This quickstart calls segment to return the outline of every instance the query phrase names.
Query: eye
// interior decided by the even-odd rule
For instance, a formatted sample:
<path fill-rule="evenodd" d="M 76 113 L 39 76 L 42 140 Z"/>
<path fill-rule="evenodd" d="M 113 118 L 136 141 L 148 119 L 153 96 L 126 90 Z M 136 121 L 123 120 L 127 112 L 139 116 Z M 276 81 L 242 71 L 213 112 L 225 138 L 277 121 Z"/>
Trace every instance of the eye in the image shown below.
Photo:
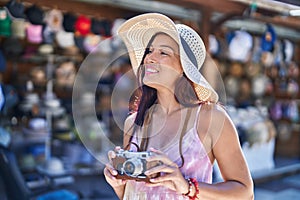
<path fill-rule="evenodd" d="M 147 54 L 151 54 L 153 52 L 153 48 L 147 48 L 146 53 Z"/>
<path fill-rule="evenodd" d="M 174 54 L 173 51 L 168 48 L 162 48 L 161 47 L 160 52 L 161 55 L 170 56 Z"/>
<path fill-rule="evenodd" d="M 166 51 L 161 51 L 161 54 L 164 55 L 168 55 L 170 54 Z"/>

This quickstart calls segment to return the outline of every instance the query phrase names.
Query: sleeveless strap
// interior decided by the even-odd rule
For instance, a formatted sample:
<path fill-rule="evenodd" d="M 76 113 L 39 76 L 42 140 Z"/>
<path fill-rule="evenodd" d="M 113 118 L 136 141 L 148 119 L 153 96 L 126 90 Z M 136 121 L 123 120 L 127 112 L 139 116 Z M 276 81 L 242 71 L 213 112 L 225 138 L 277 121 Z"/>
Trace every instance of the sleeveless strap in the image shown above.
<path fill-rule="evenodd" d="M 197 128 L 197 124 L 199 120 L 200 112 L 202 106 L 200 105 L 198 108 L 196 115 L 194 124 L 194 128 Z"/>
<path fill-rule="evenodd" d="M 188 121 L 190 117 L 192 109 L 188 108 L 187 112 L 183 126 L 181 130 L 181 135 L 183 135 L 187 130 Z"/>

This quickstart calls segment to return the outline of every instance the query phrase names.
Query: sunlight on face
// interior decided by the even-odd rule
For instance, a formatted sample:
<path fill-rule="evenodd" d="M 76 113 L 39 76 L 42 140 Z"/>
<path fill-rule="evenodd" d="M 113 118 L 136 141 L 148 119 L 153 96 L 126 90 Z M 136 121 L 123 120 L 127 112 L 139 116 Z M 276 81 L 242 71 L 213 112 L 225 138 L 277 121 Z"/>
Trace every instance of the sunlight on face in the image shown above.
<path fill-rule="evenodd" d="M 149 51 L 145 58 L 144 63 L 145 71 L 145 75 L 143 79 L 144 84 L 157 89 L 166 88 L 173 91 L 175 85 L 175 81 L 180 77 L 183 72 L 180 61 L 179 54 L 179 49 L 178 45 L 170 36 L 163 34 L 158 34 L 155 38 L 150 46 Z"/>

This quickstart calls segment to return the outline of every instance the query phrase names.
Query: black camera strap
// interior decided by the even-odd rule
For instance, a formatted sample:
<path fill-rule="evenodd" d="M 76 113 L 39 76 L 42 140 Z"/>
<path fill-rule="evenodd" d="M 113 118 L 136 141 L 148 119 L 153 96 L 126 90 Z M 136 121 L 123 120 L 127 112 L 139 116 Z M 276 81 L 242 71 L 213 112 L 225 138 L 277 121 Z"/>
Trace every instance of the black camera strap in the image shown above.
<path fill-rule="evenodd" d="M 179 151 L 182 162 L 181 167 L 184 165 L 184 160 L 182 152 L 182 143 L 183 137 L 187 130 L 188 121 L 189 121 L 191 114 L 192 109 L 190 108 L 188 108 L 184 123 L 181 131 L 179 143 Z"/>

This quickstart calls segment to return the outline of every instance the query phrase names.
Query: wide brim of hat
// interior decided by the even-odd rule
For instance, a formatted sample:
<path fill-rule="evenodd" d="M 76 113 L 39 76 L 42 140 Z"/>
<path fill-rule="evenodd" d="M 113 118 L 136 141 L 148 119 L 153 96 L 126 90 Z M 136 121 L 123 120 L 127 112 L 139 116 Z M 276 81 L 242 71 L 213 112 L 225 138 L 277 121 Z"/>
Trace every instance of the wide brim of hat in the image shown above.
<path fill-rule="evenodd" d="M 128 51 L 133 70 L 136 75 L 138 70 L 141 63 L 147 46 L 149 42 L 153 35 L 157 33 L 166 33 L 176 41 L 179 45 L 180 49 L 180 53 L 181 63 L 183 67 L 184 72 L 187 76 L 194 84 L 195 91 L 200 101 L 218 102 L 218 95 L 202 75 L 199 70 L 201 66 L 195 66 L 189 58 L 184 50 L 182 45 L 180 36 L 177 30 L 178 28 L 176 24 L 172 20 L 166 16 L 158 13 L 147 13 L 145 14 L 139 15 L 128 20 L 120 26 L 118 30 L 118 34 L 123 41 Z M 205 60 L 200 64 L 202 65 Z"/>

